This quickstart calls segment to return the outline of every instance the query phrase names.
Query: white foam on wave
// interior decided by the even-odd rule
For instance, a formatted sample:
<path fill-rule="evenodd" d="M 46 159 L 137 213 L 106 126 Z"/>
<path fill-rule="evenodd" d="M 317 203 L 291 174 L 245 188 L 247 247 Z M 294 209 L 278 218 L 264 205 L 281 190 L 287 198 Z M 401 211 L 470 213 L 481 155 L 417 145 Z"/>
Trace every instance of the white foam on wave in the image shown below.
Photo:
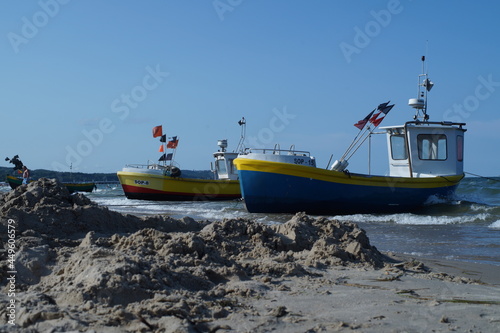
<path fill-rule="evenodd" d="M 188 202 L 190 203 L 186 203 L 174 205 L 166 205 L 162 208 L 170 213 L 177 214 L 185 216 L 190 216 L 194 218 L 201 218 L 210 220 L 214 219 L 233 218 L 238 217 L 236 212 L 232 210 L 230 206 L 229 207 L 219 206 L 212 204 L 206 204 L 194 203 Z"/>
<path fill-rule="evenodd" d="M 452 201 L 448 198 L 439 197 L 434 195 L 433 195 L 429 197 L 424 204 L 427 205 L 443 204 L 447 203 L 452 204 L 457 204 L 457 201 Z"/>
<path fill-rule="evenodd" d="M 481 204 L 477 204 L 475 203 L 471 205 L 470 208 L 472 211 L 477 212 L 481 211 L 488 212 L 493 210 L 497 208 L 494 206 L 489 206 Z"/>
<path fill-rule="evenodd" d="M 441 216 L 419 215 L 408 213 L 401 213 L 403 214 L 381 215 L 362 214 L 342 216 L 335 216 L 334 218 L 341 221 L 364 222 L 380 222 L 400 224 L 411 225 L 437 225 L 456 224 L 469 223 L 486 220 L 489 216 L 488 214 L 478 214 L 471 216 Z"/>
<path fill-rule="evenodd" d="M 492 229 L 496 229 L 500 230 L 500 220 L 498 220 L 496 221 L 487 227 Z"/>
<path fill-rule="evenodd" d="M 124 197 L 118 198 L 100 198 L 96 197 L 92 200 L 101 205 L 106 206 L 112 210 L 124 213 L 153 215 L 157 214 L 168 215 L 177 218 L 188 216 L 198 220 L 201 219 L 216 220 L 227 218 L 247 217 L 248 213 L 238 207 L 239 203 L 194 202 L 188 201 L 153 201 L 131 200 Z"/>
<path fill-rule="evenodd" d="M 107 206 L 111 206 L 125 205 L 130 204 L 130 201 L 124 197 L 117 197 L 113 198 L 99 197 L 95 196 L 97 197 L 90 197 L 90 199 L 100 205 Z"/>

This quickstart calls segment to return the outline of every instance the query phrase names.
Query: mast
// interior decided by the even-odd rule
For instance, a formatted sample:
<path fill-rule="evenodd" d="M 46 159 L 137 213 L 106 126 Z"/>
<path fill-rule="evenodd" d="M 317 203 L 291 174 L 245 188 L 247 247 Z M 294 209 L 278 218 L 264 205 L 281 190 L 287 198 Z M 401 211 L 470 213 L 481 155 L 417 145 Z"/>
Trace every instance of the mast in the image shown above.
<path fill-rule="evenodd" d="M 429 116 L 427 112 L 428 102 L 427 96 L 429 91 L 431 90 L 434 84 L 428 77 L 426 65 L 425 60 L 426 60 L 425 56 L 421 56 L 422 64 L 422 73 L 418 77 L 417 96 L 419 97 L 410 99 L 408 104 L 416 110 L 416 113 L 413 118 L 416 122 L 421 121 L 427 123 L 429 119 Z M 413 177 L 412 158 L 410 151 L 409 142 L 409 137 L 406 123 L 404 131 L 406 137 L 405 141 L 406 149 L 408 153 L 408 165 L 409 169 L 410 177 Z"/>
<path fill-rule="evenodd" d="M 238 123 L 241 127 L 241 133 L 239 142 L 235 151 L 233 152 L 242 153 L 244 150 L 244 142 L 246 134 L 246 121 L 244 117 L 242 117 L 242 119 L 238 121 Z"/>
<path fill-rule="evenodd" d="M 417 92 L 417 98 L 413 98 L 409 99 L 408 105 L 416 109 L 416 113 L 414 117 L 414 121 L 421 121 L 426 122 L 429 120 L 429 116 L 427 113 L 427 106 L 428 102 L 427 95 L 432 88 L 434 84 L 428 77 L 425 60 L 426 60 L 425 56 L 422 56 L 422 74 L 418 75 Z"/>

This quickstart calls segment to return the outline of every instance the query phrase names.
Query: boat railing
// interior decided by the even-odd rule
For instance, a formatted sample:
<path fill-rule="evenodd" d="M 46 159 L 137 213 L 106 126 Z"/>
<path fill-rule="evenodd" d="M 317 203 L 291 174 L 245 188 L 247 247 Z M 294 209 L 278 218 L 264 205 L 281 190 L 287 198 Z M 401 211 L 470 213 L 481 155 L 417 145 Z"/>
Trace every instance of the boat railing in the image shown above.
<path fill-rule="evenodd" d="M 170 166 L 168 165 L 163 165 L 154 163 L 152 164 L 128 164 L 124 167 L 131 168 L 143 169 L 156 170 L 166 170 L 170 168 Z"/>
<path fill-rule="evenodd" d="M 145 169 L 150 169 L 151 165 L 147 164 L 129 164 L 125 165 L 126 168 L 130 168 Z"/>
<path fill-rule="evenodd" d="M 459 127 L 461 130 L 463 126 L 466 126 L 466 123 L 462 123 L 449 121 L 442 121 L 438 122 L 428 121 L 422 122 L 424 121 L 409 121 L 405 123 L 405 126 L 410 125 L 432 125 L 451 126 L 459 126 Z"/>
<path fill-rule="evenodd" d="M 257 153 L 266 154 L 282 155 L 301 156 L 310 157 L 310 153 L 309 151 L 305 151 L 295 150 L 295 148 L 293 144 L 290 148 L 291 149 L 280 149 L 279 145 L 276 145 L 273 149 L 267 148 L 245 148 L 243 154 Z"/>

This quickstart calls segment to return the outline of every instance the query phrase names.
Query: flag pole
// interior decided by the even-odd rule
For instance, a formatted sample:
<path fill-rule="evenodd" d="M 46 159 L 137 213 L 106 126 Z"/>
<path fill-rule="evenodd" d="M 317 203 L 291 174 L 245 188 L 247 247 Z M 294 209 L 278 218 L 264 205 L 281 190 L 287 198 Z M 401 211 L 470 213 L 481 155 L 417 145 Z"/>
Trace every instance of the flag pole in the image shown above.
<path fill-rule="evenodd" d="M 371 132 L 368 137 L 369 137 L 368 150 L 368 175 L 372 174 L 371 173 Z"/>
<path fill-rule="evenodd" d="M 380 104 L 371 112 L 364 118 L 353 125 L 360 130 L 355 137 L 345 152 L 340 159 L 335 161 L 333 165 L 331 166 L 331 170 L 340 171 L 344 170 L 348 165 L 348 161 L 366 140 L 368 138 L 370 139 L 369 156 L 369 174 L 371 171 L 371 135 L 394 105 L 388 106 L 389 102 Z M 373 131 L 370 126 L 370 123 L 374 125 Z M 378 117 L 382 114 L 385 114 L 380 118 Z M 379 112 L 374 115 L 377 110 Z"/>
<path fill-rule="evenodd" d="M 392 105 L 387 106 L 389 102 L 379 105 L 379 112 L 375 117 L 377 118 L 373 120 L 372 122 L 370 118 L 370 123 L 374 126 L 371 130 L 370 125 L 368 125 L 367 130 L 363 135 L 356 143 L 357 144 L 366 133 L 369 132 L 367 136 L 361 141 L 354 151 L 355 152 L 344 154 L 346 155 L 350 154 L 347 158 L 343 156 L 346 160 L 349 160 L 359 148 L 366 140 L 368 138 L 372 139 L 371 138 L 371 134 L 372 135 L 374 130 L 379 126 L 382 121 L 394 106 L 394 104 Z M 381 114 L 381 113 L 385 114 L 380 118 L 377 117 Z"/>
<path fill-rule="evenodd" d="M 374 133 L 372 132 L 378 127 L 376 126 L 375 125 L 372 131 L 370 128 L 370 126 L 368 126 L 368 129 L 370 129 L 370 132 L 369 133 L 363 140 L 356 148 L 346 159 L 347 160 L 349 160 L 356 152 L 362 145 L 366 140 L 368 138 L 372 136 L 370 135 Z"/>
<path fill-rule="evenodd" d="M 167 150 L 166 143 L 166 139 L 165 142 L 162 143 L 163 147 L 163 155 L 164 153 L 166 157 Z M 166 160 L 163 160 L 163 166 L 166 167 Z"/>
<path fill-rule="evenodd" d="M 363 119 L 356 124 L 354 125 L 358 128 L 360 128 L 357 125 L 362 121 L 364 122 L 360 130 L 353 140 L 348 148 L 341 158 L 340 160 L 342 161 L 350 151 L 364 135 L 366 132 L 366 125 L 370 120 L 377 108 L 371 112 Z M 361 133 L 362 134 L 361 138 L 357 139 Z"/>
<path fill-rule="evenodd" d="M 172 170 L 173 165 L 175 158 L 176 151 L 177 147 L 177 144 L 174 149 L 173 147 L 173 154 L 172 158 L 170 162 L 170 170 Z M 175 139 L 178 143 L 179 138 L 177 135 L 175 138 Z"/>
<path fill-rule="evenodd" d="M 369 129 L 369 125 L 368 127 L 365 127 L 360 131 L 358 133 L 351 143 L 350 145 L 344 154 L 342 155 L 341 160 L 344 160 L 345 158 L 349 153 L 365 135 L 368 129 Z M 360 135 L 363 131 L 363 133 L 360 137 Z"/>
<path fill-rule="evenodd" d="M 363 141 L 359 144 L 353 152 L 347 157 L 344 159 L 347 161 L 353 156 L 366 140 L 369 136 L 369 135 L 365 137 Z"/>

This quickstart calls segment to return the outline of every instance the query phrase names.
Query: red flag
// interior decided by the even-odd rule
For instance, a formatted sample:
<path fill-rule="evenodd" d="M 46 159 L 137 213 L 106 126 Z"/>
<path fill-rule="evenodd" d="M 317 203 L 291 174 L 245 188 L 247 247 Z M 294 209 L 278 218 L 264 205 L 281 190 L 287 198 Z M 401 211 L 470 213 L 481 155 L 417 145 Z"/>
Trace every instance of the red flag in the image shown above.
<path fill-rule="evenodd" d="M 177 136 L 173 136 L 171 140 L 169 140 L 167 144 L 167 148 L 175 149 L 177 147 L 178 143 L 178 141 Z"/>
<path fill-rule="evenodd" d="M 178 144 L 178 140 L 173 140 L 175 141 L 169 141 L 167 144 L 167 148 L 175 149 L 176 148 Z"/>
<path fill-rule="evenodd" d="M 369 120 L 372 124 L 373 123 L 377 120 L 377 118 L 381 113 L 381 111 L 377 112 L 379 113 L 373 115 Z"/>
<path fill-rule="evenodd" d="M 375 127 L 379 126 L 379 125 L 388 113 L 394 106 L 394 103 L 393 105 L 385 106 L 379 109 L 379 112 L 375 115 L 369 120 Z M 379 118 L 377 117 L 383 114 L 383 116 Z"/>
<path fill-rule="evenodd" d="M 157 126 L 153 128 L 153 137 L 155 138 L 161 136 L 162 136 L 162 125 L 158 126 Z"/>
<path fill-rule="evenodd" d="M 159 152 L 164 152 L 164 145 L 162 144 L 159 149 Z"/>
<path fill-rule="evenodd" d="M 354 126 L 361 130 L 362 130 L 374 112 L 375 110 L 372 111 L 372 112 L 368 114 L 365 118 L 357 122 Z"/>
<path fill-rule="evenodd" d="M 375 127 L 379 126 L 379 125 L 385 117 L 385 114 L 383 117 L 376 119 L 373 121 L 372 122 Z"/>

